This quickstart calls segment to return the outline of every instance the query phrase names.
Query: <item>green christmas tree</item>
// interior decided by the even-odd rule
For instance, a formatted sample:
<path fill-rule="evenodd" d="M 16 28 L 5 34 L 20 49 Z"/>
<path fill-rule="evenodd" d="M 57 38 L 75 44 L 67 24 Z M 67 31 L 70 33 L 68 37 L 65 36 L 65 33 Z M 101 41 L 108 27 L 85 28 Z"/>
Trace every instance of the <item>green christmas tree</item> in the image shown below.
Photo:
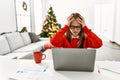
<path fill-rule="evenodd" d="M 61 27 L 62 26 L 58 23 L 57 22 L 56 17 L 53 11 L 52 7 L 51 5 L 48 11 L 48 15 L 47 13 L 45 20 L 43 24 L 42 32 L 40 33 L 40 37 L 47 37 L 51 38 Z"/>

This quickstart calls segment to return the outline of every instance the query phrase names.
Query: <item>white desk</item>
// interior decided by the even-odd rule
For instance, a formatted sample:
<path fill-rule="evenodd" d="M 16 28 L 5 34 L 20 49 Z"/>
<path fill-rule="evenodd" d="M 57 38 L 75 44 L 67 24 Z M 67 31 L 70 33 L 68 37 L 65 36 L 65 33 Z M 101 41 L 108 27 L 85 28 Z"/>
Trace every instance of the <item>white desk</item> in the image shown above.
<path fill-rule="evenodd" d="M 43 71 L 32 73 L 26 74 L 26 72 L 24 76 L 22 76 L 22 79 L 20 76 L 20 80 L 25 80 L 26 77 L 26 80 L 42 80 L 40 79 L 45 80 L 120 80 L 120 75 L 113 73 L 109 71 L 103 70 L 102 69 L 100 74 L 99 75 L 96 69 L 94 72 L 83 72 L 67 71 L 55 71 L 53 68 L 52 61 L 43 61 L 42 64 L 48 64 L 48 68 L 47 68 L 46 72 L 41 72 Z M 28 68 L 30 71 L 30 69 L 35 71 L 40 69 L 41 68 L 41 64 L 34 64 L 36 63 L 32 60 L 5 60 L 1 59 L 0 62 L 0 80 L 10 80 L 8 79 L 11 75 L 11 74 L 15 73 L 20 66 L 23 66 L 20 68 L 24 69 L 23 68 L 25 69 Z M 14 78 L 14 75 L 13 76 Z"/>
<path fill-rule="evenodd" d="M 15 72 L 16 70 L 19 66 L 19 61 L 17 60 L 13 60 L 9 58 L 6 58 L 0 57 L 0 80 L 8 80 L 9 75 Z"/>
<path fill-rule="evenodd" d="M 102 70 L 101 68 L 101 72 L 99 75 L 98 70 L 96 67 L 94 72 L 83 72 L 77 71 L 79 72 L 75 71 L 56 71 L 54 70 L 52 60 L 48 60 L 52 57 L 47 57 L 47 59 L 41 62 L 43 63 L 39 64 L 35 64 L 34 60 L 27 60 L 21 59 L 17 59 L 11 60 L 13 59 L 8 59 L 0 58 L 0 80 L 9 80 L 9 77 L 14 77 L 14 78 L 19 75 L 13 74 L 16 72 L 20 69 L 24 69 L 26 71 L 22 72 L 25 74 L 21 77 L 21 75 L 18 77 L 16 77 L 20 79 L 18 80 L 120 80 L 120 74 L 117 74 L 106 70 Z M 46 71 L 47 72 L 43 72 L 44 68 L 45 69 L 47 63 L 48 67 Z M 47 54 L 50 55 L 52 54 Z M 42 66 L 44 67 L 41 67 Z"/>

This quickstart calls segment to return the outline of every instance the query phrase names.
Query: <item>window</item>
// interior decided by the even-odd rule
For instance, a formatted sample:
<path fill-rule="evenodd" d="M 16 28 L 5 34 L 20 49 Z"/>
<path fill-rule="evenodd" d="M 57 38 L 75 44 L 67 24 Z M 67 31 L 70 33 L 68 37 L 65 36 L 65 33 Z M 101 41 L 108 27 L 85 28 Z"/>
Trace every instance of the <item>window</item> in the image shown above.
<path fill-rule="evenodd" d="M 17 25 L 17 31 L 22 31 L 20 30 L 24 27 L 26 27 L 29 32 L 31 31 L 31 24 L 30 11 L 30 4 L 29 0 L 15 0 L 16 6 L 16 11 Z"/>

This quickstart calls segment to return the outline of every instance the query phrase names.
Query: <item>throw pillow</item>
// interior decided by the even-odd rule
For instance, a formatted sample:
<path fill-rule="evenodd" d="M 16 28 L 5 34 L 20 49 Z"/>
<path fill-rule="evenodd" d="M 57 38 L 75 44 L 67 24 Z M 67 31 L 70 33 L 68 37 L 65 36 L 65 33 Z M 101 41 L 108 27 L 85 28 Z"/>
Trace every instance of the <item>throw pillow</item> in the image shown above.
<path fill-rule="evenodd" d="M 35 33 L 31 32 L 29 32 L 29 33 L 31 40 L 32 43 L 40 41 L 40 39 Z"/>

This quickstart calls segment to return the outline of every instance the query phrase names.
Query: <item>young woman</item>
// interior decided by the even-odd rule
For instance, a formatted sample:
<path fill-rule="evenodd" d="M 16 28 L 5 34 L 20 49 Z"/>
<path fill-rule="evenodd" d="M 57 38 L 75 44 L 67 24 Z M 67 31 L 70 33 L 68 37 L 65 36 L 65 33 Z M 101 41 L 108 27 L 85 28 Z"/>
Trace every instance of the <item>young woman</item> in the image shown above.
<path fill-rule="evenodd" d="M 102 46 L 102 40 L 95 34 L 89 29 L 88 28 L 86 25 L 84 18 L 78 13 L 73 13 L 68 17 L 67 22 L 67 24 L 56 33 L 50 40 L 51 44 L 56 47 L 71 48 L 98 48 Z"/>

